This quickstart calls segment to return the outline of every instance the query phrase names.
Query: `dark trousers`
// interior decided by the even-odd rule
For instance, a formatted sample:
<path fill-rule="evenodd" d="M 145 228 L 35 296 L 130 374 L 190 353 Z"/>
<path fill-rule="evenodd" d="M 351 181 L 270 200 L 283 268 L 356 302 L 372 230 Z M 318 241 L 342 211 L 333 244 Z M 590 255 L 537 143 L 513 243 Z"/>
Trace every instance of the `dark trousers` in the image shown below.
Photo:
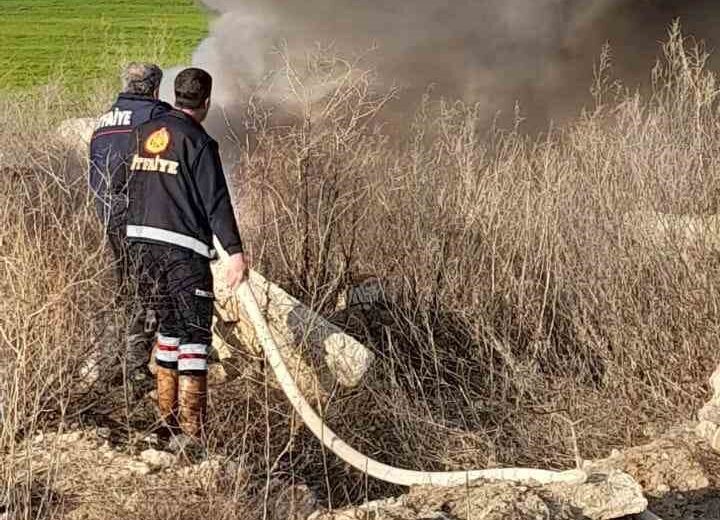
<path fill-rule="evenodd" d="M 130 263 L 137 290 L 135 297 L 141 306 L 154 309 L 158 320 L 158 337 L 155 360 L 159 366 L 177 371 L 182 375 L 193 375 L 204 374 L 207 370 L 207 356 L 212 336 L 211 330 L 213 306 L 213 280 L 208 259 L 190 250 L 173 246 L 136 242 L 130 242 L 128 248 Z"/>
<path fill-rule="evenodd" d="M 116 226 L 108 230 L 108 241 L 113 258 L 115 275 L 117 286 L 116 305 L 124 310 L 127 321 L 125 363 L 127 370 L 130 375 L 146 366 L 152 350 L 156 329 L 156 319 L 154 311 L 132 296 L 138 291 L 134 278 L 134 271 L 128 249 L 128 245 L 123 226 Z"/>
<path fill-rule="evenodd" d="M 131 292 L 129 285 L 131 280 L 130 276 L 131 272 L 129 262 L 127 251 L 127 241 L 123 228 L 117 228 L 113 229 L 109 229 L 107 234 L 108 242 L 113 257 L 115 276 L 118 286 L 118 297 L 127 297 Z"/>

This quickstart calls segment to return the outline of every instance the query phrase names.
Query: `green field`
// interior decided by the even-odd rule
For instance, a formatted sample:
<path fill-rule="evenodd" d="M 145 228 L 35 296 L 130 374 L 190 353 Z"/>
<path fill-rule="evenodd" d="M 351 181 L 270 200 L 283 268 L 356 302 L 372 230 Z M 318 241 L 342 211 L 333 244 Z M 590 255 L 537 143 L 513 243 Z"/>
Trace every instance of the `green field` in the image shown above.
<path fill-rule="evenodd" d="M 83 90 L 95 80 L 117 77 L 118 67 L 124 62 L 131 60 L 153 60 L 165 66 L 186 62 L 197 44 L 207 33 L 208 13 L 194 0 L 0 0 L 0 88 L 21 89 L 45 84 L 58 77 L 69 88 Z"/>

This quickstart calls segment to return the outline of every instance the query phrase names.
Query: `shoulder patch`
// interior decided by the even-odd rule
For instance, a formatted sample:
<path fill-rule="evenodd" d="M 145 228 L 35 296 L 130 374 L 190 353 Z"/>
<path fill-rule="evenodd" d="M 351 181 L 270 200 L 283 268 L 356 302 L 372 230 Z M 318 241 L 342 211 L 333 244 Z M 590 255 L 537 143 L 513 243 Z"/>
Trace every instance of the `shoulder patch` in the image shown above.
<path fill-rule="evenodd" d="M 145 151 L 151 154 L 159 154 L 167 150 L 170 144 L 170 134 L 166 127 L 163 127 L 151 133 L 146 140 L 144 146 Z"/>

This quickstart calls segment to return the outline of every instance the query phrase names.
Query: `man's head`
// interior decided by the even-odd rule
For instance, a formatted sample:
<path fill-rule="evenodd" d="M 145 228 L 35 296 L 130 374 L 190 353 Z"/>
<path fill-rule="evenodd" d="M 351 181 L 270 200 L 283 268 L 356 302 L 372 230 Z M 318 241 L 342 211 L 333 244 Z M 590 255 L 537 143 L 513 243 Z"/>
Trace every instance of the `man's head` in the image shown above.
<path fill-rule="evenodd" d="M 187 68 L 180 72 L 176 77 L 174 86 L 175 90 L 175 106 L 180 109 L 191 114 L 197 120 L 201 122 L 206 118 L 210 105 L 210 98 L 212 87 L 212 77 L 204 70 L 197 68 Z"/>
<path fill-rule="evenodd" d="M 122 92 L 124 93 L 150 97 L 157 99 L 159 96 L 159 89 L 163 74 L 162 70 L 156 64 L 137 62 L 132 62 L 125 67 L 122 73 Z"/>

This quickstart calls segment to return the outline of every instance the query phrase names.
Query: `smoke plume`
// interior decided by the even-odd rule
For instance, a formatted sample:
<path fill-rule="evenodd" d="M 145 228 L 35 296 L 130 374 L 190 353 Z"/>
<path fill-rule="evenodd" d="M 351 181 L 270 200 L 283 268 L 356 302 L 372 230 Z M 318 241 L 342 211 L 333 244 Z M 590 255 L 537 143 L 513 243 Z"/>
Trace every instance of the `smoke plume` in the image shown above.
<path fill-rule="evenodd" d="M 711 49 L 720 9 L 712 0 L 455 0 L 446 3 L 433 0 L 205 0 L 205 4 L 219 15 L 212 24 L 210 36 L 198 47 L 193 58 L 194 64 L 208 69 L 216 79 L 214 101 L 233 119 L 233 111 L 279 64 L 276 49 L 284 44 L 295 57 L 312 51 L 318 44 L 331 46 L 346 57 L 370 52 L 369 60 L 377 67 L 380 83 L 399 86 L 404 92 L 392 110 L 409 116 L 423 92 L 432 84 L 434 94 L 481 103 L 489 114 L 511 114 L 517 101 L 530 126 L 543 127 L 551 120 L 560 121 L 576 113 L 588 100 L 594 65 L 605 41 L 613 48 L 614 74 L 630 87 L 647 82 L 658 47 L 673 19 L 680 18 L 686 33 L 708 41 Z"/>

